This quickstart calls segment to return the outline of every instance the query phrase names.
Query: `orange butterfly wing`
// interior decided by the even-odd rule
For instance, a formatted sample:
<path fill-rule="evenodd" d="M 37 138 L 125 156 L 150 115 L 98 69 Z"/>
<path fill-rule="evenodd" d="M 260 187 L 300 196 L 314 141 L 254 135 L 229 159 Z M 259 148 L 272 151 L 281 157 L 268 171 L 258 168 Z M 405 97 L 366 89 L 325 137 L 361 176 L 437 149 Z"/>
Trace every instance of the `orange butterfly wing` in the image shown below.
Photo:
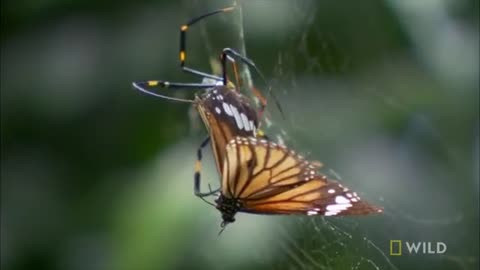
<path fill-rule="evenodd" d="M 337 182 L 329 179 L 318 172 L 319 164 L 315 162 L 311 162 L 287 148 L 266 140 L 254 138 L 237 137 L 227 145 L 222 182 L 222 195 L 227 198 L 237 199 L 241 206 L 239 211 L 244 212 L 264 214 L 299 214 L 332 216 L 343 215 L 360 215 L 383 212 L 381 208 L 369 204 L 361 200 L 359 196 Z"/>

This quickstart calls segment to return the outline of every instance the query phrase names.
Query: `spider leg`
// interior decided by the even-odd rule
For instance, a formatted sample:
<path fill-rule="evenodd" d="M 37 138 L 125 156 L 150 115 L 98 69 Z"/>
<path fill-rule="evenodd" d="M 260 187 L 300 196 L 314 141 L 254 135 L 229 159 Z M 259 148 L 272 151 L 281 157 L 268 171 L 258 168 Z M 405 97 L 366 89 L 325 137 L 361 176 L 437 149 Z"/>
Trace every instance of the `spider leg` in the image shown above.
<path fill-rule="evenodd" d="M 195 69 L 185 66 L 186 56 L 186 33 L 190 26 L 205 18 L 219 13 L 229 12 L 235 9 L 235 3 L 234 6 L 221 9 L 210 12 L 202 15 L 190 20 L 190 21 L 180 27 L 180 51 L 179 55 L 181 68 L 185 72 L 200 76 L 203 78 L 209 78 L 215 81 L 222 81 L 221 77 L 199 71 Z M 193 83 L 180 83 L 157 80 L 148 80 L 150 81 L 133 82 L 133 87 L 140 91 L 150 95 L 166 99 L 181 101 L 186 102 L 193 102 L 191 101 L 166 96 L 161 94 L 155 93 L 148 89 L 153 87 L 170 88 L 182 88 L 203 89 L 218 86 L 215 84 Z"/>
<path fill-rule="evenodd" d="M 226 66 L 226 62 L 227 60 L 232 63 L 232 66 L 236 84 L 236 88 L 240 91 L 239 89 L 240 85 L 240 78 L 237 63 L 234 58 L 229 55 L 232 54 L 236 57 L 241 58 L 243 63 L 248 63 L 249 66 L 253 67 L 256 72 L 258 72 L 266 84 L 263 76 L 255 65 L 254 62 L 235 51 L 231 49 L 227 48 L 223 50 L 223 51 L 220 57 L 223 72 L 222 75 L 222 79 L 224 83 L 229 81 L 228 80 Z M 259 99 L 260 103 L 260 109 L 258 110 L 258 114 L 260 117 L 262 116 L 267 104 L 266 100 L 260 92 L 254 87 L 251 88 L 254 95 Z"/>
<path fill-rule="evenodd" d="M 227 59 L 230 63 L 231 62 L 234 75 L 235 81 L 235 88 L 239 90 L 240 86 L 241 86 L 241 82 L 238 70 L 238 67 L 236 62 L 235 59 L 231 58 L 232 57 L 227 57 Z M 227 76 L 226 74 L 224 75 Z M 224 72 L 226 73 L 226 71 Z M 223 77 L 223 74 L 222 75 Z M 227 79 L 228 81 L 228 78 Z"/>
<path fill-rule="evenodd" d="M 241 60 L 245 64 L 252 68 L 260 77 L 264 83 L 268 86 L 268 95 L 272 95 L 276 105 L 282 115 L 285 119 L 284 113 L 281 107 L 279 102 L 276 97 L 271 91 L 270 85 L 263 74 L 253 61 L 240 53 L 230 48 L 224 48 L 221 55 L 221 61 L 223 73 L 222 78 L 225 86 L 227 82 L 226 61 L 234 61 L 233 58 L 237 58 Z M 267 103 L 267 99 L 254 87 L 250 90 L 252 90 L 253 94 L 259 99 L 260 103 L 260 107 L 259 114 L 262 115 L 266 107 Z"/>
<path fill-rule="evenodd" d="M 217 10 L 204 14 L 192 19 L 188 22 L 180 27 L 180 50 L 179 55 L 180 61 L 180 65 L 183 71 L 192 74 L 199 76 L 213 79 L 217 81 L 221 81 L 222 79 L 221 77 L 210 74 L 185 66 L 186 56 L 186 34 L 190 26 L 191 26 L 205 18 L 216 14 L 221 13 L 230 12 L 234 10 L 235 6 L 229 7 Z M 226 83 L 223 84 L 226 85 Z"/>
<path fill-rule="evenodd" d="M 165 99 L 183 102 L 193 103 L 194 101 L 192 100 L 177 98 L 164 95 L 154 92 L 148 88 L 160 87 L 163 88 L 186 89 L 190 88 L 195 89 L 202 89 L 216 87 L 215 84 L 191 83 L 179 83 L 166 81 L 154 80 L 148 80 L 150 81 L 145 81 L 133 82 L 132 85 L 134 88 L 146 94 Z"/>
<path fill-rule="evenodd" d="M 210 137 L 207 137 L 202 143 L 200 147 L 198 148 L 197 153 L 197 159 L 195 163 L 194 184 L 194 192 L 195 196 L 202 198 L 205 197 L 210 196 L 216 193 L 221 189 L 219 188 L 215 190 L 211 190 L 210 185 L 209 186 L 210 191 L 206 193 L 202 193 L 200 190 L 201 182 L 201 167 L 202 153 L 202 149 L 207 146 L 210 140 Z"/>

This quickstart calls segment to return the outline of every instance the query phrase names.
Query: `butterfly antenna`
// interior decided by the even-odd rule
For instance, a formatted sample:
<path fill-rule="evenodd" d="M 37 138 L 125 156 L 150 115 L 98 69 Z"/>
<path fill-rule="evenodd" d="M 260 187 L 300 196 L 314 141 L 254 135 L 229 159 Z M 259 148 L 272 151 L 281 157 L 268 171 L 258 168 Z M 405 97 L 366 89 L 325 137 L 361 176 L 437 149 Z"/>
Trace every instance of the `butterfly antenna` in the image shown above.
<path fill-rule="evenodd" d="M 222 221 L 221 226 L 221 230 L 219 231 L 218 236 L 222 235 L 221 234 L 225 229 L 228 223 L 227 223 L 224 221 Z"/>

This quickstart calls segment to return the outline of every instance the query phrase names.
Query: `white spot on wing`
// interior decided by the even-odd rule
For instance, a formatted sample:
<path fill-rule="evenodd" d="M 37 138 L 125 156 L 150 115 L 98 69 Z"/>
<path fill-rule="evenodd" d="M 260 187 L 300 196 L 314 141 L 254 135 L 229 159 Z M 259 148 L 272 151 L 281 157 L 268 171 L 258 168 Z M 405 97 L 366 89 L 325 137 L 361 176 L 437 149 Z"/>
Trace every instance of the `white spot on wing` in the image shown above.
<path fill-rule="evenodd" d="M 351 204 L 331 204 L 333 205 L 329 205 L 326 207 L 327 213 L 326 211 L 325 215 L 328 216 L 336 215 L 342 211 L 343 211 L 347 209 L 353 205 Z"/>
<path fill-rule="evenodd" d="M 352 206 L 351 201 L 343 196 L 339 195 L 335 197 L 335 204 L 331 204 L 326 207 L 327 212 L 326 210 L 325 216 L 332 216 L 336 215 L 341 212 L 347 209 Z"/>
<path fill-rule="evenodd" d="M 224 102 L 222 105 L 223 105 L 223 108 L 224 110 L 227 114 L 228 115 L 232 116 L 233 114 L 228 104 Z"/>
<path fill-rule="evenodd" d="M 339 195 L 340 196 L 336 196 L 335 201 L 338 204 L 349 204 L 350 202 L 351 201 L 343 196 Z"/>
<path fill-rule="evenodd" d="M 237 108 L 231 105 L 230 106 L 231 110 L 236 121 L 237 126 L 239 130 L 242 130 L 243 128 L 243 122 Z"/>
<path fill-rule="evenodd" d="M 243 122 L 243 125 L 246 131 L 249 131 L 251 129 L 249 124 L 248 119 L 244 113 L 241 113 L 240 115 Z"/>
<path fill-rule="evenodd" d="M 335 190 L 333 189 L 329 189 L 328 192 L 329 193 L 331 194 L 335 193 Z"/>
<path fill-rule="evenodd" d="M 215 107 L 215 112 L 216 110 L 217 114 L 221 114 L 221 109 L 219 107 Z"/>
<path fill-rule="evenodd" d="M 309 215 L 315 215 L 319 213 L 316 211 L 310 210 L 307 212 L 307 215 L 311 216 Z"/>

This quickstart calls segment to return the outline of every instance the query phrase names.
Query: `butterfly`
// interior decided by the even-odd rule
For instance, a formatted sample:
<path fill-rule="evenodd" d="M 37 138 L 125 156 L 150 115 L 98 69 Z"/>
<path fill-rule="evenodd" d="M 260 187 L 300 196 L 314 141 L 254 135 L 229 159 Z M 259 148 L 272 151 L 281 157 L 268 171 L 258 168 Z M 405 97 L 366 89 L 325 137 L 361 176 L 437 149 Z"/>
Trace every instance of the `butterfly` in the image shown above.
<path fill-rule="evenodd" d="M 358 194 L 334 180 L 330 179 L 318 171 L 322 164 L 315 161 L 309 161 L 294 151 L 284 146 L 262 138 L 248 137 L 236 137 L 227 144 L 219 197 L 215 201 L 215 206 L 221 213 L 223 220 L 221 224 L 222 228 L 235 221 L 235 213 L 240 212 L 259 214 L 297 214 L 331 216 L 362 215 L 382 213 L 384 209 L 362 201 Z"/>
<path fill-rule="evenodd" d="M 151 91 L 150 88 L 158 86 L 164 88 L 172 87 L 177 88 L 177 83 L 173 83 L 164 81 L 147 81 L 134 83 L 135 88 L 147 94 L 166 99 L 191 103 L 198 112 L 208 132 L 208 137 L 205 139 L 197 150 L 197 159 L 195 163 L 194 182 L 194 194 L 201 198 L 214 194 L 217 190 L 204 193 L 200 191 L 200 179 L 202 156 L 202 150 L 211 142 L 214 158 L 218 173 L 222 176 L 225 156 L 225 150 L 228 142 L 236 136 L 249 137 L 267 137 L 259 128 L 259 117 L 262 113 L 267 103 L 261 103 L 258 111 L 252 106 L 249 98 L 245 96 L 232 84 L 223 85 L 221 81 L 215 84 L 209 80 L 198 85 L 206 90 L 196 94 L 193 100 L 175 98 L 167 96 Z M 178 87 L 185 87 L 181 85 Z"/>

